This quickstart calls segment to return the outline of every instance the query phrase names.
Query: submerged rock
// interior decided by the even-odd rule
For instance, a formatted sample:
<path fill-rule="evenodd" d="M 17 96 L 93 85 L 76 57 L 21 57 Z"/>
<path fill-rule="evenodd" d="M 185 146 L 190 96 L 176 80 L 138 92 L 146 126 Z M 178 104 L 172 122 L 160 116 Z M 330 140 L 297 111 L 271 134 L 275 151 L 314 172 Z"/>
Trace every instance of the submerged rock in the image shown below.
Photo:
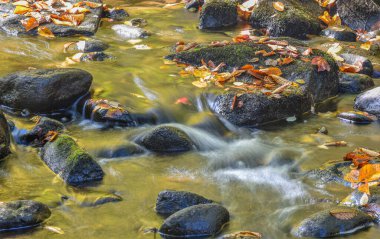
<path fill-rule="evenodd" d="M 42 26 L 49 28 L 55 36 L 63 36 L 86 35 L 94 35 L 98 28 L 103 11 L 102 4 L 101 0 L 89 0 L 89 2 L 97 3 L 100 5 L 95 8 L 89 8 L 90 12 L 85 14 L 85 17 L 83 21 L 79 26 L 68 26 L 58 25 L 51 22 L 42 24 Z M 15 14 L 14 11 L 16 6 L 12 5 L 12 1 L 7 3 L 0 3 L 0 10 L 3 14 L 3 16 L 0 20 L 0 30 L 10 35 L 38 35 L 37 28 L 31 29 L 33 30 L 26 31 L 24 26 L 22 25 L 21 21 L 27 19 L 28 17 L 24 15 Z M 67 2 L 74 4 L 77 2 L 73 0 L 68 0 Z"/>
<path fill-rule="evenodd" d="M 33 129 L 27 132 L 19 137 L 20 143 L 27 144 L 31 144 L 35 146 L 43 146 L 45 138 L 50 131 L 60 133 L 64 131 L 65 130 L 65 126 L 60 122 L 56 120 L 49 118 L 45 117 L 41 117 L 33 128 Z"/>
<path fill-rule="evenodd" d="M 380 2 L 377 0 L 337 0 L 335 4 L 336 4 L 337 13 L 338 13 L 344 23 L 354 30 L 362 29 L 367 31 L 380 29 Z"/>
<path fill-rule="evenodd" d="M 340 74 L 339 72 L 339 92 L 342 93 L 358 94 L 359 93 L 374 86 L 375 85 L 373 79 L 367 75 L 362 74 L 350 73 L 345 73 L 341 72 Z"/>
<path fill-rule="evenodd" d="M 90 40 L 85 40 L 77 42 L 76 43 L 69 46 L 68 49 L 69 50 L 73 50 L 86 53 L 89 52 L 100 52 L 105 50 L 109 48 L 109 44 L 106 43 L 102 41 L 95 39 L 88 39 Z"/>
<path fill-rule="evenodd" d="M 210 0 L 205 3 L 202 8 L 200 15 L 199 29 L 213 29 L 232 26 L 236 25 L 238 16 L 237 11 L 237 6 L 235 1 L 225 0 Z"/>
<path fill-rule="evenodd" d="M 78 69 L 69 68 L 61 69 L 57 68 L 55 69 L 43 69 L 20 71 L 0 78 L 0 104 L 15 110 L 21 110 L 25 109 L 33 113 L 50 113 L 61 110 L 65 110 L 73 105 L 79 98 L 88 93 L 92 82 L 92 75 L 86 71 Z"/>
<path fill-rule="evenodd" d="M 357 36 L 355 32 L 349 29 L 341 27 L 328 27 L 330 28 L 324 29 L 321 33 L 321 35 L 324 36 L 335 39 L 339 41 L 356 42 L 356 38 Z"/>
<path fill-rule="evenodd" d="M 108 192 L 103 192 L 87 190 L 75 190 L 75 189 L 71 191 L 70 195 L 62 197 L 66 200 L 65 204 L 70 203 L 72 202 L 80 206 L 85 207 L 93 207 L 113 202 L 119 202 L 123 200 L 122 197 L 116 194 L 111 192 L 107 193 Z"/>
<path fill-rule="evenodd" d="M 2 111 L 0 111 L 0 160 L 2 159 L 11 153 L 10 148 L 11 137 L 10 132 L 9 126 L 7 121 Z"/>
<path fill-rule="evenodd" d="M 25 228 L 37 226 L 45 220 L 50 217 L 51 213 L 48 207 L 41 203 L 35 201 L 29 200 L 17 200 L 19 201 L 3 202 L 0 203 L 0 231 L 9 230 L 25 229 Z"/>
<path fill-rule="evenodd" d="M 345 121 L 356 124 L 369 124 L 373 122 L 374 122 L 374 117 L 367 114 L 363 112 L 359 112 L 352 111 L 348 112 L 344 112 L 340 113 L 337 117 L 342 120 Z"/>
<path fill-rule="evenodd" d="M 187 134 L 180 129 L 173 126 L 167 125 L 161 125 L 140 134 L 136 138 L 136 142 L 144 147 L 149 150 L 158 153 L 177 153 L 190 151 L 196 148 L 193 143 Z"/>
<path fill-rule="evenodd" d="M 145 38 L 149 36 L 149 33 L 141 28 L 132 26 L 130 26 L 123 24 L 119 24 L 112 26 L 112 28 L 116 33 L 117 34 L 124 39 L 130 39 Z"/>
<path fill-rule="evenodd" d="M 308 33 L 309 34 L 318 35 L 321 30 L 320 24 L 318 18 L 323 12 L 316 1 L 294 0 L 284 0 L 280 1 L 285 5 L 285 10 L 281 12 L 274 9 L 273 4 L 277 0 L 259 0 L 253 11 L 249 21 L 253 28 L 266 28 L 270 36 L 287 36 L 304 39 Z"/>
<path fill-rule="evenodd" d="M 129 21 L 131 25 L 135 27 L 139 27 L 141 28 L 147 26 L 148 24 L 147 20 L 146 20 L 142 18 L 134 18 Z"/>
<path fill-rule="evenodd" d="M 343 206 L 325 210 L 314 214 L 305 219 L 295 226 L 293 228 L 291 232 L 293 236 L 300 237 L 310 237 L 323 238 L 336 236 L 353 233 L 359 230 L 370 226 L 373 220 L 373 218 L 361 211 L 357 209 L 348 207 L 341 207 Z"/>
<path fill-rule="evenodd" d="M 107 18 L 114 19 L 112 20 L 118 21 L 122 21 L 126 19 L 129 15 L 124 9 L 120 8 L 109 8 L 105 10 L 104 9 L 103 15 L 102 17 Z"/>
<path fill-rule="evenodd" d="M 201 7 L 204 3 L 204 0 L 190 0 L 186 2 L 185 8 L 189 10 L 193 9 L 198 10 L 200 6 Z"/>
<path fill-rule="evenodd" d="M 220 233 L 229 221 L 230 216 L 228 211 L 223 207 L 219 205 L 215 204 L 203 204 L 189 207 L 179 211 L 173 214 L 165 220 L 163 224 L 159 230 L 159 234 L 164 238 L 188 238 L 207 237 L 214 236 Z"/>
<path fill-rule="evenodd" d="M 79 53 L 81 54 L 80 59 L 81 62 L 100 61 L 104 61 L 108 59 L 112 59 L 113 57 L 103 52 L 91 52 L 89 53 Z"/>
<path fill-rule="evenodd" d="M 362 68 L 358 73 L 367 75 L 371 77 L 372 77 L 374 69 L 373 68 L 372 62 L 367 58 L 365 57 L 353 54 L 345 53 L 347 54 L 343 54 L 339 55 L 345 60 L 345 63 L 352 65 L 362 66 Z"/>
<path fill-rule="evenodd" d="M 91 156 L 78 146 L 76 142 L 70 137 L 66 135 L 59 135 L 53 142 L 47 142 L 41 150 L 41 158 L 53 172 L 57 174 L 69 185 L 78 185 L 91 182 L 99 181 L 103 179 L 104 173 L 102 169 L 96 161 Z"/>
<path fill-rule="evenodd" d="M 377 87 L 373 89 L 365 92 L 361 94 L 356 97 L 354 107 L 355 109 L 370 113 L 371 114 L 378 115 L 376 116 L 380 115 L 380 87 Z"/>
<path fill-rule="evenodd" d="M 135 143 L 131 143 L 129 142 L 124 145 L 120 145 L 113 147 L 100 150 L 96 152 L 95 153 L 96 157 L 105 158 L 112 158 L 127 157 L 135 155 L 143 154 L 145 152 L 143 148 Z"/>
<path fill-rule="evenodd" d="M 166 190 L 160 192 L 157 199 L 156 204 L 155 211 L 159 214 L 165 216 L 169 216 L 176 212 L 188 207 L 201 204 L 208 204 L 214 202 L 194 193 L 182 191 Z"/>

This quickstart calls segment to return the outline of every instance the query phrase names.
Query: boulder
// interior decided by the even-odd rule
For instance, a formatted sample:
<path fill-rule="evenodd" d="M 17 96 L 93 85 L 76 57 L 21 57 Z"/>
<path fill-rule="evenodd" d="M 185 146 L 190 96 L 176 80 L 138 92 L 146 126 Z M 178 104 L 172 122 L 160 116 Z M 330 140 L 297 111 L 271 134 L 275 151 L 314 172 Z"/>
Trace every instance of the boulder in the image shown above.
<path fill-rule="evenodd" d="M 48 207 L 42 203 L 30 200 L 16 200 L 18 201 L 2 202 L 0 204 L 0 231 L 8 230 L 12 230 L 23 229 L 37 226 L 48 218 L 50 217 L 51 213 Z"/>
<path fill-rule="evenodd" d="M 151 151 L 158 153 L 177 153 L 189 151 L 195 149 L 195 146 L 188 135 L 180 129 L 176 127 L 168 125 L 161 125 L 142 133 L 136 137 L 136 143 L 142 146 Z"/>
<path fill-rule="evenodd" d="M 220 233 L 227 224 L 230 218 L 229 213 L 226 208 L 216 204 L 202 204 L 189 207 L 179 211 L 173 214 L 165 220 L 163 224 L 159 230 L 159 234 L 164 238 L 185 238 L 207 237 L 214 236 Z"/>
<path fill-rule="evenodd" d="M 57 174 L 69 185 L 81 185 L 81 184 L 99 181 L 103 179 L 104 173 L 102 169 L 96 161 L 91 156 L 78 146 L 76 142 L 69 136 L 65 135 L 59 135 L 56 139 L 46 143 L 42 149 L 40 154 L 42 159 L 53 172 Z"/>
<path fill-rule="evenodd" d="M 355 30 L 363 29 L 367 31 L 380 29 L 380 0 L 336 0 L 336 6 L 337 12 L 341 18 L 343 22 L 351 28 Z"/>
<path fill-rule="evenodd" d="M 126 19 L 129 15 L 124 9 L 115 7 L 117 8 L 109 8 L 105 10 L 104 9 L 103 16 L 101 17 L 108 18 L 109 18 L 116 21 L 122 21 Z"/>
<path fill-rule="evenodd" d="M 112 25 L 112 30 L 114 30 L 117 35 L 124 39 L 132 39 L 145 38 L 149 36 L 149 33 L 141 28 L 132 26 L 130 26 L 123 24 Z"/>
<path fill-rule="evenodd" d="M 342 93 L 357 94 L 361 92 L 374 86 L 375 85 L 373 79 L 367 75 L 361 74 L 349 73 L 345 73 L 341 72 L 340 74 L 339 72 L 339 92 Z"/>
<path fill-rule="evenodd" d="M 156 203 L 155 210 L 158 214 L 165 216 L 169 216 L 181 210 L 191 206 L 202 204 L 208 204 L 214 202 L 194 193 L 182 191 L 166 190 L 165 191 L 161 191 L 158 195 Z"/>
<path fill-rule="evenodd" d="M 317 67 L 308 62 L 303 61 L 297 57 L 291 64 L 278 66 L 282 72 L 282 77 L 291 82 L 304 82 L 298 86 L 300 87 L 290 88 L 284 93 L 279 96 L 267 95 L 260 91 L 251 93 L 242 93 L 237 95 L 233 92 L 225 92 L 221 93 L 205 94 L 210 109 L 223 118 L 238 126 L 257 126 L 271 122 L 280 120 L 307 112 L 311 109 L 312 104 L 321 102 L 329 98 L 337 95 L 339 90 L 338 67 L 333 58 L 323 52 L 318 50 L 314 50 L 314 54 L 309 59 L 320 56 L 326 60 L 330 67 L 330 71 L 318 71 Z M 211 61 L 216 65 L 223 63 L 227 65 L 220 70 L 232 72 L 234 68 L 239 68 L 247 64 L 252 65 L 256 69 L 267 68 L 265 62 L 270 59 L 276 61 L 280 58 L 280 54 L 264 57 L 255 53 L 263 50 L 270 53 L 273 50 L 265 44 L 259 44 L 252 42 L 246 42 L 242 43 L 233 43 L 220 47 L 200 46 L 190 50 L 181 52 L 167 56 L 167 58 L 178 62 L 200 67 L 202 58 L 205 62 Z M 292 42 L 298 42 L 291 39 L 286 38 L 273 40 L 288 44 Z M 308 49 L 303 46 L 297 46 L 298 55 Z M 238 81 L 247 82 L 252 82 L 252 78 L 248 80 L 241 79 Z M 252 63 L 251 58 L 256 58 L 256 62 Z M 237 107 L 231 107 L 235 101 Z"/>
<path fill-rule="evenodd" d="M 61 110 L 65 110 L 73 105 L 79 98 L 88 93 L 92 82 L 92 75 L 86 71 L 78 69 L 68 68 L 62 69 L 57 68 L 53 69 L 43 69 L 20 71 L 0 78 L 0 104 L 9 108 L 16 110 L 21 110 L 25 109 L 33 113 L 52 113 Z"/>
<path fill-rule="evenodd" d="M 20 143 L 29 145 L 30 143 L 34 146 L 43 146 L 45 139 L 46 138 L 48 133 L 51 131 L 59 133 L 63 132 L 65 130 L 65 126 L 60 122 L 56 120 L 49 118 L 45 117 L 41 117 L 33 128 L 29 131 L 24 134 L 20 135 L 19 138 Z"/>
<path fill-rule="evenodd" d="M 369 124 L 375 121 L 374 120 L 374 119 L 365 113 L 363 112 L 359 112 L 351 111 L 349 112 L 344 112 L 340 113 L 337 117 L 343 121 L 356 124 Z"/>
<path fill-rule="evenodd" d="M 105 50 L 109 48 L 109 44 L 106 43 L 102 41 L 94 39 L 88 39 L 90 40 L 85 40 L 77 42 L 76 43 L 69 46 L 67 50 L 71 50 L 81 52 L 87 53 L 88 52 L 100 52 Z"/>
<path fill-rule="evenodd" d="M 355 109 L 359 110 L 375 115 L 379 116 L 380 114 L 380 87 L 375 87 L 377 88 L 372 89 L 361 94 L 356 97 L 354 107 Z"/>
<path fill-rule="evenodd" d="M 346 64 L 361 66 L 362 68 L 358 73 L 367 75 L 371 77 L 372 77 L 374 70 L 372 62 L 366 57 L 361 56 L 353 54 L 345 53 L 347 54 L 341 54 L 340 56 L 344 59 Z"/>
<path fill-rule="evenodd" d="M 87 53 L 79 53 L 82 54 L 79 59 L 82 62 L 101 61 L 103 61 L 114 58 L 112 56 L 107 54 L 103 52 L 91 52 Z"/>
<path fill-rule="evenodd" d="M 10 145 L 11 139 L 9 126 L 7 121 L 2 111 L 0 111 L 0 160 L 2 159 L 11 153 L 10 149 Z"/>
<path fill-rule="evenodd" d="M 98 5 L 100 6 L 95 8 L 86 7 L 91 11 L 85 14 L 84 20 L 77 26 L 69 26 L 57 25 L 53 23 L 44 23 L 40 25 L 50 29 L 55 36 L 63 36 L 86 35 L 94 35 L 98 28 L 103 10 L 102 5 Z M 5 16 L 0 19 L 0 30 L 10 35 L 38 35 L 37 28 L 27 31 L 25 29 L 21 22 L 21 21 L 29 18 L 24 15 L 19 15 L 14 13 L 15 7 L 11 2 L 7 3 L 0 3 L 0 12 Z M 88 0 L 91 2 L 100 4 L 103 1 L 99 0 Z M 77 2 L 74 0 L 65 1 L 69 3 L 75 4 Z M 53 12 L 50 14 L 56 14 Z"/>
<path fill-rule="evenodd" d="M 357 42 L 356 41 L 357 36 L 355 32 L 347 28 L 339 27 L 330 27 L 321 31 L 321 35 L 326 37 L 335 39 L 339 41 L 353 42 Z"/>
<path fill-rule="evenodd" d="M 321 30 L 320 23 L 318 18 L 323 12 L 316 1 L 302 0 L 284 0 L 280 1 L 285 4 L 285 10 L 281 12 L 276 10 L 273 6 L 273 3 L 277 0 L 259 0 L 253 11 L 249 21 L 253 28 L 266 28 L 270 36 L 288 36 L 302 39 L 306 38 L 306 34 L 318 35 Z"/>
<path fill-rule="evenodd" d="M 199 29 L 216 29 L 220 28 L 233 26 L 237 24 L 237 20 L 238 16 L 237 11 L 237 5 L 235 1 L 227 0 L 210 0 L 205 3 L 202 8 L 200 15 Z"/>
<path fill-rule="evenodd" d="M 359 230 L 370 226 L 373 220 L 373 218 L 361 211 L 355 208 L 347 207 L 340 206 L 325 210 L 314 214 L 308 217 L 295 226 L 293 228 L 291 232 L 293 236 L 300 237 L 307 237 L 322 238 L 331 237 L 353 233 Z"/>

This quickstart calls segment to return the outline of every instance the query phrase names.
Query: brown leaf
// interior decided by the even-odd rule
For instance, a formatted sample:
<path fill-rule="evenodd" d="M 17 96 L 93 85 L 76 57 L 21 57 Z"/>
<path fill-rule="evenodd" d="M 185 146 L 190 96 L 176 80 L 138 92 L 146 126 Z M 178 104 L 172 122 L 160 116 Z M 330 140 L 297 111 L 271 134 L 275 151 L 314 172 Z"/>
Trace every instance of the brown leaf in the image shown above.
<path fill-rule="evenodd" d="M 37 20 L 33 17 L 29 17 L 31 18 L 23 20 L 21 22 L 27 32 L 39 26 L 39 24 Z"/>
<path fill-rule="evenodd" d="M 318 72 L 325 71 L 329 71 L 331 70 L 330 66 L 326 60 L 322 57 L 321 56 L 317 56 L 313 58 L 311 62 L 312 65 L 316 65 L 318 68 Z"/>
<path fill-rule="evenodd" d="M 38 34 L 41 36 L 49 38 L 53 38 L 55 37 L 51 30 L 47 27 L 43 26 L 40 26 L 38 29 Z"/>
<path fill-rule="evenodd" d="M 338 209 L 334 209 L 330 210 L 330 215 L 340 220 L 349 220 L 353 218 L 357 215 L 357 213 L 354 209 L 346 208 L 336 208 Z"/>

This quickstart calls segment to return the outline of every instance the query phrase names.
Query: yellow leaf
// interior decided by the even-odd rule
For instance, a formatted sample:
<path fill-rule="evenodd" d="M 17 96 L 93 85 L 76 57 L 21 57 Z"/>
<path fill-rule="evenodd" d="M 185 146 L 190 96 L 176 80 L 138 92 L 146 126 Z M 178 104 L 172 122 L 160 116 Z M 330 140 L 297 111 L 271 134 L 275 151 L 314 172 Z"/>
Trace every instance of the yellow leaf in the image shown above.
<path fill-rule="evenodd" d="M 368 51 L 369 49 L 370 51 L 372 43 L 368 41 L 368 42 L 361 44 L 360 48 L 361 48 Z"/>
<path fill-rule="evenodd" d="M 43 27 L 39 27 L 38 30 L 38 34 L 41 36 L 49 38 L 53 38 L 55 37 L 54 35 L 48 27 L 42 26 Z"/>
<path fill-rule="evenodd" d="M 281 2 L 275 2 L 274 1 L 273 6 L 277 11 L 283 12 L 285 8 L 284 4 Z"/>
<path fill-rule="evenodd" d="M 33 11 L 29 8 L 24 6 L 16 6 L 15 11 L 14 9 L 14 14 L 18 14 L 22 15 L 28 12 L 29 12 Z"/>
<path fill-rule="evenodd" d="M 195 81 L 193 81 L 192 84 L 197 87 L 199 88 L 203 88 L 207 87 L 207 82 Z"/>
<path fill-rule="evenodd" d="M 12 5 L 17 6 L 22 6 L 28 8 L 30 7 L 29 3 L 26 1 L 16 1 L 18 2 L 13 2 Z"/>

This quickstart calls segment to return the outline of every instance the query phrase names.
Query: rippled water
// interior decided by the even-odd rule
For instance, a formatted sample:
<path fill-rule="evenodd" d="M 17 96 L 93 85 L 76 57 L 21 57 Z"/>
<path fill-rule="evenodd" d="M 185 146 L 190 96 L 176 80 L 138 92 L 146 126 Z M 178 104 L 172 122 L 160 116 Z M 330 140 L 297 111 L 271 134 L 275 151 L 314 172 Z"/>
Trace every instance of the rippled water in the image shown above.
<path fill-rule="evenodd" d="M 178 75 L 180 67 L 164 64 L 162 57 L 169 53 L 169 48 L 178 40 L 203 42 L 229 39 L 245 27 L 241 26 L 229 32 L 201 32 L 196 29 L 198 21 L 197 14 L 185 11 L 181 5 L 172 9 L 166 9 L 149 2 L 105 1 L 114 5 L 128 5 L 128 11 L 132 17 L 147 18 L 149 25 L 145 28 L 155 34 L 139 43 L 150 46 L 152 50 L 136 50 L 133 45 L 118 37 L 111 29 L 112 24 L 104 22 L 95 37 L 112 45 L 106 52 L 116 57 L 115 61 L 80 63 L 71 66 L 89 71 L 94 77 L 93 87 L 98 97 L 115 100 L 139 112 L 143 112 L 155 107 L 164 108 L 170 117 L 196 141 L 201 151 L 172 156 L 156 156 L 149 154 L 137 157 L 108 160 L 97 158 L 107 175 L 102 184 L 89 190 L 108 192 L 115 192 L 123 197 L 123 202 L 111 203 L 96 207 L 82 207 L 73 203 L 66 203 L 61 206 L 54 206 L 61 196 L 72 193 L 72 189 L 59 180 L 42 162 L 34 149 L 19 146 L 13 149 L 14 153 L 0 164 L 0 200 L 33 199 L 43 201 L 52 206 L 52 217 L 47 221 L 47 225 L 59 227 L 66 233 L 61 235 L 42 229 L 37 229 L 23 233 L 1 234 L 3 238 L 153 238 L 153 235 L 143 235 L 142 230 L 147 227 L 159 227 L 163 221 L 153 210 L 158 191 L 172 189 L 191 191 L 221 203 L 228 208 L 233 218 L 227 232 L 246 230 L 259 231 L 267 238 L 275 239 L 292 238 L 287 232 L 289 225 L 308 213 L 325 207 L 345 197 L 351 190 L 338 185 L 317 185 L 313 182 L 301 179 L 297 169 L 305 170 L 313 169 L 330 160 L 340 160 L 345 153 L 359 146 L 379 149 L 380 131 L 378 123 L 362 126 L 357 126 L 340 122 L 333 112 L 315 115 L 296 122 L 267 127 L 260 130 L 236 130 L 225 138 L 185 126 L 198 123 L 207 115 L 197 97 L 203 90 L 193 88 L 190 79 L 182 78 Z M 63 45 L 79 38 L 65 38 L 49 40 L 38 37 L 7 37 L 0 34 L 0 75 L 33 67 L 40 68 L 62 66 L 68 54 L 63 53 Z M 79 119 L 68 125 L 69 133 L 79 140 L 79 144 L 90 152 L 121 144 L 135 135 L 141 129 L 124 129 L 100 130 L 95 125 Z M 349 142 L 349 147 L 322 149 L 317 147 L 324 139 L 317 139 L 313 132 L 322 125 L 327 127 L 332 138 Z M 350 237 L 367 239 L 379 237 L 380 229 L 376 226 Z M 338 99 L 338 111 L 351 110 L 354 96 L 343 96 Z M 282 155 L 288 155 L 292 162 L 290 167 L 270 162 Z M 174 104 L 179 97 L 188 97 L 195 107 L 189 107 Z M 33 123 L 27 120 L 13 118 L 19 128 L 30 128 Z M 317 38 L 313 40 L 315 47 L 326 41 Z M 258 158 L 261 164 L 251 164 Z M 379 63 L 380 59 L 373 58 L 375 63 Z M 293 219 L 289 221 L 289 215 L 294 215 Z"/>

